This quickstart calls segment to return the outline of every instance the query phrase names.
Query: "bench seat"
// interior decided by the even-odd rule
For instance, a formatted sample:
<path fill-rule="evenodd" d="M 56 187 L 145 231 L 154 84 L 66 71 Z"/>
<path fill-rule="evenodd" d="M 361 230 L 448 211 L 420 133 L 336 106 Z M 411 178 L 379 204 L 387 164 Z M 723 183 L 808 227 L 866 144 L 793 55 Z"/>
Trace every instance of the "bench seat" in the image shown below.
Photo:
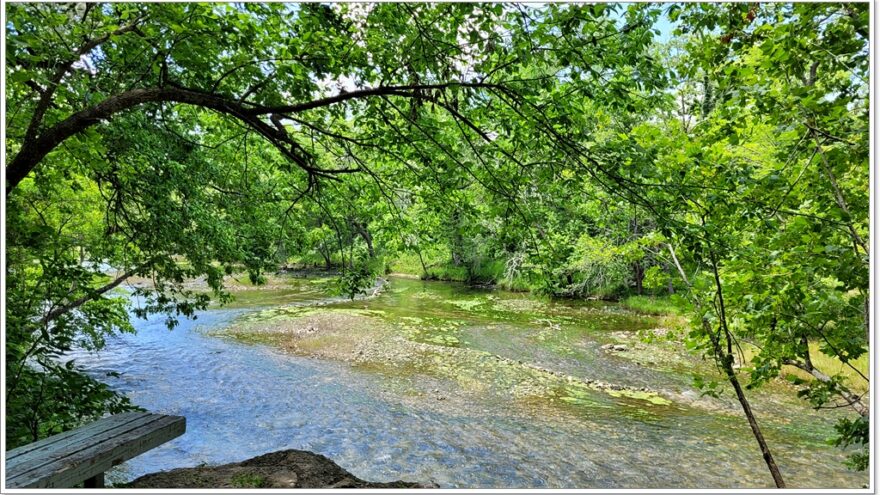
<path fill-rule="evenodd" d="M 6 452 L 6 488 L 68 488 L 85 481 L 87 487 L 103 487 L 103 473 L 112 467 L 160 445 L 183 434 L 186 428 L 185 417 L 139 412 L 128 412 L 104 418 L 86 425 Z"/>

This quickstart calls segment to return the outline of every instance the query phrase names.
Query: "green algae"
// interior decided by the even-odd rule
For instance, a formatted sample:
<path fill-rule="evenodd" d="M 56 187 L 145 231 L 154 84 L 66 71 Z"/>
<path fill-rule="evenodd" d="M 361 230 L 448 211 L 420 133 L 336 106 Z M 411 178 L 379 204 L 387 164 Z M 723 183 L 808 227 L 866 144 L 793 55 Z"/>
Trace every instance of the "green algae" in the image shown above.
<path fill-rule="evenodd" d="M 673 402 L 664 398 L 653 392 L 630 390 L 625 389 L 623 390 L 608 390 L 607 393 L 613 397 L 624 397 L 646 401 L 654 405 L 669 405 Z"/>
<path fill-rule="evenodd" d="M 714 409 L 707 410 L 688 401 L 673 401 L 654 392 L 627 389 L 615 390 L 560 373 L 597 378 L 624 385 L 648 368 L 674 385 L 663 390 L 687 389 L 691 385 L 689 377 L 697 369 L 711 373 L 711 364 L 686 353 L 675 339 L 657 338 L 648 345 L 640 340 L 647 332 L 664 324 L 660 318 L 634 314 L 610 303 L 549 302 L 516 294 L 479 292 L 455 288 L 445 284 L 393 279 L 388 291 L 377 298 L 355 303 L 347 301 L 320 306 L 284 306 L 255 312 L 233 323 L 241 331 L 230 336 L 245 343 L 280 345 L 281 339 L 270 332 L 247 332 L 249 324 L 266 327 L 283 320 L 331 314 L 364 317 L 364 324 L 384 324 L 375 341 L 376 352 L 353 364 L 367 372 L 380 374 L 383 387 L 394 394 L 412 399 L 412 408 L 429 399 L 432 407 L 451 407 L 456 396 L 459 404 L 501 404 L 517 414 L 537 414 L 551 422 L 574 415 L 585 421 L 611 423 L 622 417 L 644 422 L 668 422 L 682 416 L 721 415 Z M 755 404 L 765 412 L 768 435 L 776 442 L 796 442 L 800 445 L 818 445 L 834 432 L 830 421 L 823 421 L 822 426 L 806 432 L 797 425 L 813 413 L 798 403 L 794 393 L 771 384 L 754 392 Z M 598 349 L 604 343 L 627 343 L 627 352 L 607 353 Z M 308 337 L 315 342 L 309 351 L 337 343 Z M 603 365 L 634 370 L 613 374 Z M 447 399 L 439 402 L 431 392 L 437 387 Z M 531 362 L 553 370 L 556 374 L 533 369 Z M 419 344 L 413 348 L 398 344 L 402 341 Z M 390 349 L 399 357 L 383 358 Z M 561 366 L 568 362 L 577 363 L 571 370 Z"/>
<path fill-rule="evenodd" d="M 503 312 L 528 313 L 540 313 L 548 310 L 548 304 L 540 300 L 528 298 L 503 299 L 496 296 L 490 299 L 493 303 L 492 308 L 494 311 Z"/>
<path fill-rule="evenodd" d="M 593 389 L 581 384 L 565 384 L 567 385 L 556 388 L 551 396 L 565 403 L 580 406 L 598 407 L 608 409 L 612 406 L 597 399 L 597 392 Z"/>
<path fill-rule="evenodd" d="M 476 299 L 469 300 L 449 300 L 444 302 L 451 304 L 463 310 L 468 311 L 473 311 L 477 308 L 484 305 L 487 301 Z"/>
<path fill-rule="evenodd" d="M 274 346 L 280 344 L 282 339 L 281 335 L 269 332 L 255 331 L 242 331 L 238 330 L 234 331 L 222 330 L 221 331 L 213 332 L 212 335 L 231 339 L 249 345 L 267 345 Z"/>
<path fill-rule="evenodd" d="M 238 323 L 246 323 L 288 320 L 310 316 L 330 314 L 336 314 L 367 317 L 379 317 L 385 314 L 383 310 L 329 307 L 297 306 L 289 306 L 287 307 L 276 307 L 250 313 L 244 315 L 237 320 Z"/>
<path fill-rule="evenodd" d="M 385 306 L 383 310 L 330 306 L 315 307 L 281 307 L 265 309 L 242 317 L 234 337 L 243 342 L 276 345 L 278 340 L 268 332 L 247 332 L 246 325 L 254 323 L 276 322 L 329 314 L 340 314 L 371 318 L 380 317 L 390 324 L 391 331 L 411 342 L 467 351 L 453 356 L 447 353 L 427 351 L 413 358 L 400 372 L 417 373 L 449 379 L 468 391 L 492 391 L 496 394 L 520 399 L 528 397 L 540 398 L 573 406 L 610 408 L 614 406 L 601 396 L 636 400 L 648 406 L 668 405 L 672 402 L 654 393 L 623 389 L 615 390 L 593 386 L 535 369 L 521 362 L 512 361 L 483 350 L 471 348 L 463 338 L 462 328 L 466 326 L 465 321 L 428 316 L 398 315 L 394 307 Z M 484 297 L 459 299 L 441 297 L 436 293 L 399 290 L 393 295 L 406 298 L 436 300 L 438 304 L 449 304 L 473 314 L 472 318 L 481 322 L 487 318 L 491 321 L 499 320 L 499 313 L 507 313 L 523 330 L 513 327 L 509 331 L 525 333 L 533 343 L 559 356 L 580 358 L 584 352 L 578 345 L 598 328 L 624 326 L 632 318 L 625 314 L 595 311 L 594 320 L 584 322 L 571 315 L 531 315 L 529 311 L 549 309 L 545 301 L 522 298 L 504 299 L 492 294 Z M 478 308 L 490 312 L 486 316 Z M 311 338 L 320 346 L 320 339 Z"/>
<path fill-rule="evenodd" d="M 461 322 L 435 318 L 401 317 L 395 328 L 399 330 L 406 339 L 415 342 L 451 347 L 458 347 L 462 345 L 461 336 Z"/>
<path fill-rule="evenodd" d="M 436 293 L 422 290 L 409 295 L 409 297 L 416 299 L 437 300 L 441 300 L 442 296 Z"/>

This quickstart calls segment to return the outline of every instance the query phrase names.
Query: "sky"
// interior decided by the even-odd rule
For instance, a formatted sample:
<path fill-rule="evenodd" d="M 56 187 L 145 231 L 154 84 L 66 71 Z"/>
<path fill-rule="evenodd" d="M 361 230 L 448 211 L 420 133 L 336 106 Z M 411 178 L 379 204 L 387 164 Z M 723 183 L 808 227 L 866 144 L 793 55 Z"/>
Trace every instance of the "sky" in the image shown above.
<path fill-rule="evenodd" d="M 658 19 L 654 26 L 654 27 L 660 31 L 660 35 L 657 37 L 659 42 L 665 43 L 672 39 L 673 35 L 672 32 L 675 28 L 675 26 L 667 17 L 664 12 Z"/>

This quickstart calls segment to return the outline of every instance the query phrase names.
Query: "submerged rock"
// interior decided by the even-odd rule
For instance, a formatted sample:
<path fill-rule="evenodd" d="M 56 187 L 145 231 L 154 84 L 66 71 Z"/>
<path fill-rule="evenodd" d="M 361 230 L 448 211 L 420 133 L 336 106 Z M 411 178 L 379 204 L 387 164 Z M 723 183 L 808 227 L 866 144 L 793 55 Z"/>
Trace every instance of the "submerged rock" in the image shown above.
<path fill-rule="evenodd" d="M 382 488 L 437 488 L 437 484 L 400 481 L 382 482 L 372 482 L 359 479 L 325 456 L 311 452 L 291 449 L 269 453 L 240 462 L 215 466 L 184 468 L 144 475 L 123 486 L 125 488 Z"/>

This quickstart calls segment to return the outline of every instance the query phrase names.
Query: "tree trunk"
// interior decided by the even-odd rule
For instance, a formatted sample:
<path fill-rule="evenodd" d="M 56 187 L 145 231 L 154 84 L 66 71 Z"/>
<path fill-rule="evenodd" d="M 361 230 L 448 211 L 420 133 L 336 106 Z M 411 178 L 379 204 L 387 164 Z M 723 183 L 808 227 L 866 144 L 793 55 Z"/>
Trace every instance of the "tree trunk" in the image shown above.
<path fill-rule="evenodd" d="M 425 262 L 422 254 L 420 249 L 417 246 L 416 251 L 424 274 L 427 278 L 428 273 L 428 269 Z"/>
<path fill-rule="evenodd" d="M 99 288 L 89 292 L 87 295 L 61 306 L 53 308 L 41 318 L 41 323 L 45 324 L 75 309 L 117 287 L 130 277 L 146 266 L 146 264 L 134 268 L 124 273 L 109 283 Z"/>
<path fill-rule="evenodd" d="M 452 214 L 451 223 L 452 231 L 450 252 L 452 260 L 454 266 L 461 266 L 464 261 L 462 254 L 463 250 L 463 239 L 460 231 L 459 230 L 459 226 L 461 222 L 461 211 L 456 208 Z"/>
<path fill-rule="evenodd" d="M 329 251 L 326 247 L 323 242 L 318 246 L 318 251 L 324 260 L 325 264 L 325 269 L 328 271 L 332 269 L 332 262 L 328 251 Z"/>
<path fill-rule="evenodd" d="M 845 387 L 838 384 L 835 388 L 836 393 L 859 414 L 863 416 L 868 416 L 871 408 L 862 401 L 862 397 L 853 393 Z M 804 362 L 788 359 L 784 360 L 783 363 L 800 369 L 808 373 L 817 380 L 824 383 L 830 383 L 832 378 L 814 367 L 809 359 L 807 354 L 804 358 Z"/>
<path fill-rule="evenodd" d="M 632 265 L 634 279 L 636 288 L 636 292 L 638 295 L 642 295 L 643 289 L 644 270 L 643 270 L 640 261 L 635 261 Z"/>
<path fill-rule="evenodd" d="M 746 397 L 733 367 L 734 355 L 724 351 L 719 340 L 719 336 L 712 330 L 707 320 L 703 319 L 704 330 L 708 333 L 713 344 L 713 349 L 728 379 L 734 389 L 737 399 L 741 406 L 760 449 L 764 460 L 769 470 L 777 488 L 785 488 L 784 480 L 768 446 L 755 416 Z"/>
<path fill-rule="evenodd" d="M 707 320 L 703 319 L 704 329 L 708 332 L 713 344 L 715 355 L 720 361 L 729 381 L 733 387 L 756 440 L 759 445 L 763 457 L 773 478 L 777 488 L 785 488 L 784 480 L 764 438 L 753 412 L 740 384 L 733 367 L 734 357 L 732 349 L 732 336 L 727 325 L 725 303 L 715 254 L 710 248 L 709 254 L 715 283 L 718 302 L 718 314 L 720 322 L 720 326 L 726 341 L 726 350 L 721 346 L 720 337 L 712 331 Z"/>
<path fill-rule="evenodd" d="M 369 258 L 375 258 L 375 253 L 371 235 L 367 228 L 364 224 L 357 220 L 353 220 L 352 224 L 360 236 L 365 242 L 368 250 Z"/>
<path fill-rule="evenodd" d="M 720 310 L 718 315 L 726 339 L 727 351 L 721 346 L 720 336 L 715 333 L 707 320 L 703 318 L 702 323 L 704 330 L 712 341 L 714 355 L 719 362 L 734 390 L 756 440 L 762 453 L 763 457 L 777 488 L 785 488 L 784 480 L 768 446 L 748 401 L 745 395 L 733 368 L 733 361 L 734 357 L 731 348 L 732 344 L 726 321 L 726 315 L 721 288 L 721 283 L 714 254 L 710 252 Z M 667 244 L 672 259 L 682 279 L 688 288 L 693 288 L 679 261 L 671 244 Z M 696 310 L 701 311 L 701 305 L 697 297 L 692 297 Z"/>

